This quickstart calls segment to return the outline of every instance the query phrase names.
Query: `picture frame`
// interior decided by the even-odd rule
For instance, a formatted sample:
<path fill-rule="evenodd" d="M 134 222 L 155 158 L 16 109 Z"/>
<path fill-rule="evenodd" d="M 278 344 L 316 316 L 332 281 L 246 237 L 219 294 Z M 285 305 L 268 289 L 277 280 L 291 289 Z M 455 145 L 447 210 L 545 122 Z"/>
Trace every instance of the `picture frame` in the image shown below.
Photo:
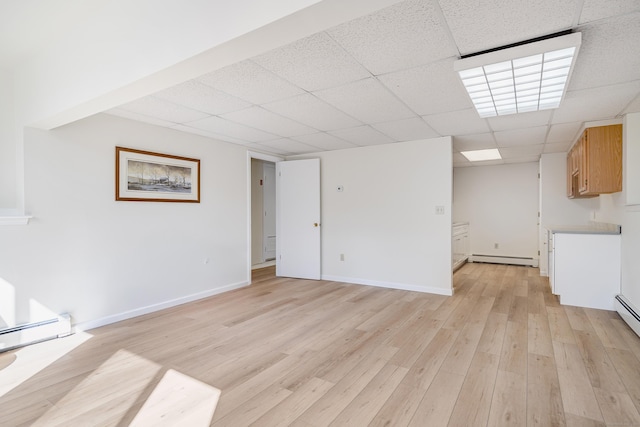
<path fill-rule="evenodd" d="M 200 160 L 186 157 L 121 147 L 116 147 L 116 201 L 171 202 L 200 203 Z"/>

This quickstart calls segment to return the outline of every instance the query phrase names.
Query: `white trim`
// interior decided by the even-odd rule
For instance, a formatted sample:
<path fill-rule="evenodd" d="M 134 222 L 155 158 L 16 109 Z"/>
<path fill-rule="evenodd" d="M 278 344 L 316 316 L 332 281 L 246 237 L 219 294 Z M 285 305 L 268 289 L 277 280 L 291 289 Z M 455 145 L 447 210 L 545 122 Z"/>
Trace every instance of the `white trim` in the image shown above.
<path fill-rule="evenodd" d="M 536 258 L 507 257 L 488 255 L 480 255 L 474 254 L 469 257 L 469 262 L 492 263 L 512 265 L 519 265 L 535 267 L 539 267 L 539 260 Z"/>
<path fill-rule="evenodd" d="M 0 226 L 9 225 L 27 225 L 32 217 L 33 216 L 0 216 Z"/>
<path fill-rule="evenodd" d="M 345 277 L 326 275 L 322 275 L 320 279 L 327 281 L 331 281 L 379 287 L 394 289 L 427 293 L 449 296 L 453 295 L 453 289 L 447 289 L 398 283 L 378 281 L 366 279 L 361 279 L 349 277 Z"/>
<path fill-rule="evenodd" d="M 252 158 L 275 163 L 286 160 L 281 157 L 258 152 L 250 151 L 248 149 L 247 154 L 247 233 L 247 257 L 246 264 L 247 284 L 251 285 L 252 269 L 252 223 L 251 218 L 252 210 L 251 202 L 252 190 L 251 181 L 252 175 L 251 160 Z"/>
<path fill-rule="evenodd" d="M 85 331 L 135 317 L 154 312 L 202 299 L 222 293 L 248 286 L 250 284 L 245 281 L 208 290 L 167 301 L 108 316 L 98 319 L 79 323 L 74 325 L 76 332 L 81 331 Z"/>

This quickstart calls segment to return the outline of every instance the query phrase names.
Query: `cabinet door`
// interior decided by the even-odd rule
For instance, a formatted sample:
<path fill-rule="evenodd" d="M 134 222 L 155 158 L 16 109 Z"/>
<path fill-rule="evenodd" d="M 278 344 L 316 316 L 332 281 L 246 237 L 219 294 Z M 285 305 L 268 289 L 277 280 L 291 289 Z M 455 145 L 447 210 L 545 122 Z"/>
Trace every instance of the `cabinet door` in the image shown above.
<path fill-rule="evenodd" d="M 585 131 L 580 141 L 579 148 L 579 157 L 580 161 L 579 170 L 579 192 L 584 193 L 589 191 L 589 177 L 590 163 L 589 140 L 588 133 L 589 132 Z"/>
<path fill-rule="evenodd" d="M 572 176 L 573 150 L 568 153 L 567 158 L 567 174 L 566 172 L 567 180 L 566 185 L 567 197 L 571 198 L 575 197 L 573 195 Z"/>

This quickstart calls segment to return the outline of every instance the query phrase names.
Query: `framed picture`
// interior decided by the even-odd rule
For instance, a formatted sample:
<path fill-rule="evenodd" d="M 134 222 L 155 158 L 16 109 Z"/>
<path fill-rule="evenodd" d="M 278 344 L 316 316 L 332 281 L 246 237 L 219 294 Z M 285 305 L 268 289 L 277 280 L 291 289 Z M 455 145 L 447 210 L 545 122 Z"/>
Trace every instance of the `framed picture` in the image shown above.
<path fill-rule="evenodd" d="M 200 160 L 189 158 L 120 147 L 116 147 L 116 201 L 183 202 L 200 203 Z"/>

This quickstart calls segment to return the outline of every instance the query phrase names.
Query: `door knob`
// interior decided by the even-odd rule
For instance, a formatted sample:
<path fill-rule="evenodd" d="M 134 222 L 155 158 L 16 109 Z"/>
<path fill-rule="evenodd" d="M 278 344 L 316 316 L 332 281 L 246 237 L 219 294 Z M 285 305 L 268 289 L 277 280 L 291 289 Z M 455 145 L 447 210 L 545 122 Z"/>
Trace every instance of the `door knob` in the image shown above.
<path fill-rule="evenodd" d="M 318 223 L 314 223 L 314 227 L 318 227 L 320 225 Z"/>

